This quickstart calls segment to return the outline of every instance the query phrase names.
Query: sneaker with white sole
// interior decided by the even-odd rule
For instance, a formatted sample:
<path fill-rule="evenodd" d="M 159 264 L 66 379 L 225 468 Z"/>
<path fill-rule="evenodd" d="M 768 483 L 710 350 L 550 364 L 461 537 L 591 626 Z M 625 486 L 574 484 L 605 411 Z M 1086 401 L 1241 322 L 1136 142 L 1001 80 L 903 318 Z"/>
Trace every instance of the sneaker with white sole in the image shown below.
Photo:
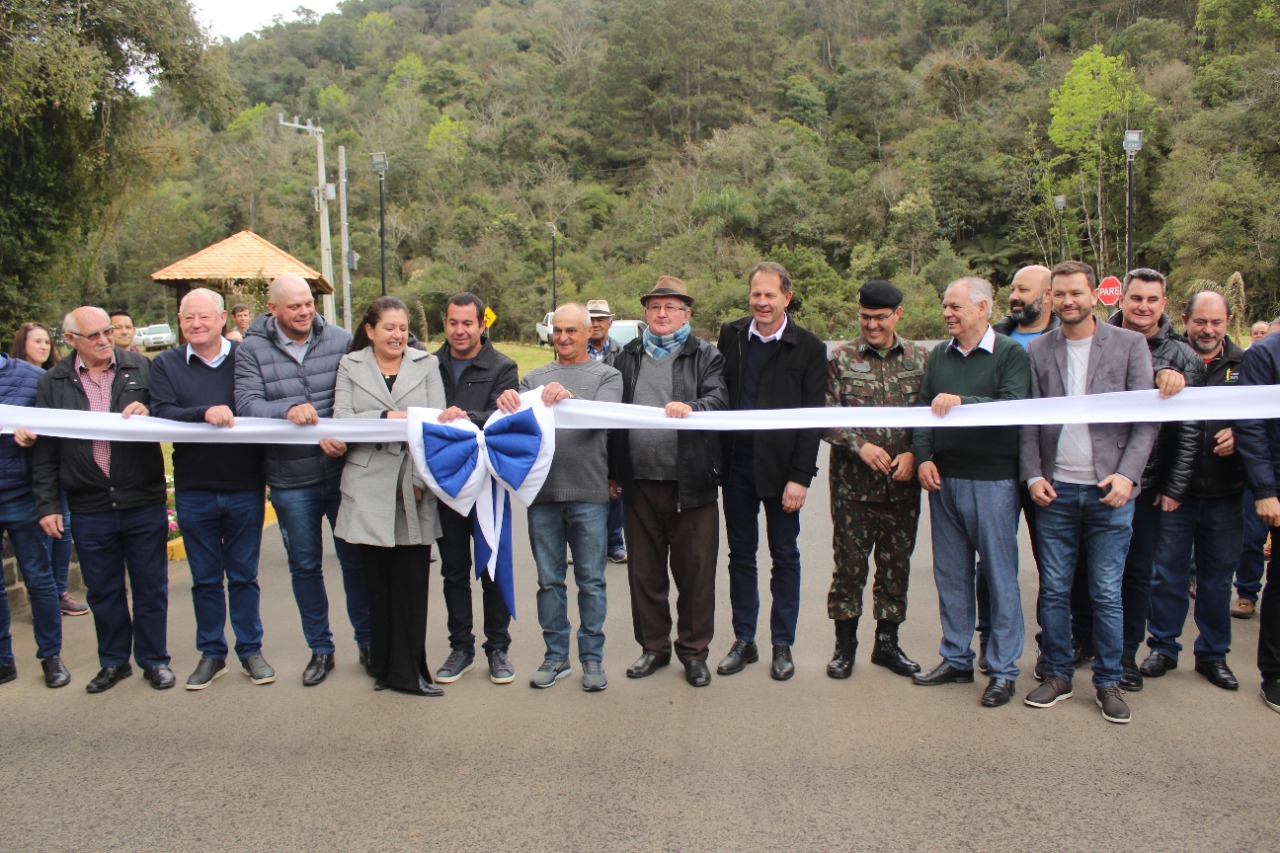
<path fill-rule="evenodd" d="M 193 691 L 205 689 L 210 686 L 215 679 L 225 674 L 226 670 L 225 660 L 217 660 L 202 658 L 193 672 L 186 681 L 185 689 Z"/>
<path fill-rule="evenodd" d="M 256 653 L 241 660 L 242 672 L 256 685 L 262 685 L 274 683 L 276 679 L 276 673 L 261 653 Z"/>
<path fill-rule="evenodd" d="M 1117 684 L 1112 686 L 1098 689 L 1096 695 L 1096 703 L 1101 710 L 1104 719 L 1111 723 L 1126 724 L 1131 721 L 1131 711 L 1121 695 L 1121 690 Z"/>
<path fill-rule="evenodd" d="M 1261 685 L 1260 693 L 1266 705 L 1274 711 L 1280 712 L 1280 679 L 1269 679 L 1263 681 Z"/>
<path fill-rule="evenodd" d="M 1058 702 L 1072 697 L 1073 693 L 1072 682 L 1059 676 L 1049 674 L 1044 682 L 1031 691 L 1024 699 L 1026 705 L 1039 708 L 1048 708 L 1054 706 Z"/>
<path fill-rule="evenodd" d="M 445 662 L 436 672 L 435 681 L 442 683 L 451 683 L 456 681 L 474 666 L 474 653 L 454 648 L 450 653 Z"/>
<path fill-rule="evenodd" d="M 515 670 L 505 650 L 496 650 L 489 655 L 488 662 L 491 683 L 499 684 L 509 684 L 515 679 Z"/>
<path fill-rule="evenodd" d="M 90 610 L 87 606 L 76 599 L 67 592 L 63 592 L 60 597 L 60 610 L 63 615 L 76 616 L 87 614 Z"/>
<path fill-rule="evenodd" d="M 586 692 L 601 692 L 607 688 L 607 681 L 601 661 L 585 661 L 581 664 L 583 668 L 582 689 Z"/>
<path fill-rule="evenodd" d="M 569 661 L 562 661 L 544 660 L 530 681 L 531 687 L 543 689 L 551 687 L 559 680 L 569 676 L 572 671 Z"/>

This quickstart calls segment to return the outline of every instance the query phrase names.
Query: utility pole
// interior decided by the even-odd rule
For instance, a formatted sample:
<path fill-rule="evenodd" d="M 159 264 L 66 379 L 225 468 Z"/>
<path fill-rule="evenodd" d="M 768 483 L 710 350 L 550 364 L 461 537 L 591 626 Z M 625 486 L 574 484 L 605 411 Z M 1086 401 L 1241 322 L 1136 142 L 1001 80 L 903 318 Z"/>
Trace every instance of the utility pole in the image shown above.
<path fill-rule="evenodd" d="M 347 195 L 348 174 L 346 169 L 345 146 L 339 145 L 338 150 L 339 166 L 338 189 L 340 212 L 340 244 L 342 264 L 343 324 L 348 333 L 352 331 L 351 280 L 350 272 L 355 268 L 356 259 L 350 248 L 348 220 Z"/>
<path fill-rule="evenodd" d="M 299 123 L 296 115 L 291 122 L 285 122 L 284 113 L 279 113 L 278 119 L 281 126 L 303 131 L 315 138 L 317 151 L 317 184 L 315 190 L 315 203 L 320 225 L 321 272 L 324 279 L 332 286 L 334 281 L 331 252 L 331 239 L 328 212 L 328 201 L 331 197 L 332 187 L 326 180 L 323 140 L 323 128 L 315 125 L 312 119 L 308 118 L 305 125 Z M 336 322 L 334 296 L 330 293 L 323 296 L 323 313 L 327 322 L 332 323 Z"/>
<path fill-rule="evenodd" d="M 554 223 L 547 223 L 550 232 L 551 242 L 552 301 L 551 310 L 555 311 L 557 307 L 557 280 L 556 257 L 556 245 L 557 229 Z"/>
<path fill-rule="evenodd" d="M 1126 273 L 1133 268 L 1133 243 L 1132 239 L 1133 225 L 1134 191 L 1134 161 L 1137 153 L 1142 149 L 1144 132 L 1140 130 L 1125 130 L 1122 146 L 1126 154 L 1127 168 L 1126 238 Z"/>

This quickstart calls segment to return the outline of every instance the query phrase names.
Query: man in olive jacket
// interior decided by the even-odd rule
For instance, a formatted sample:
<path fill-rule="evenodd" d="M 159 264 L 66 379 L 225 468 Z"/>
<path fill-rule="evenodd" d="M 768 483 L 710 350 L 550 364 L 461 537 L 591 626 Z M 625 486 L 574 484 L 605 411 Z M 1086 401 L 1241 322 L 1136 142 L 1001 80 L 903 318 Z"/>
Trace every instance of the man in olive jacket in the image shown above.
<path fill-rule="evenodd" d="M 33 479 L 40 525 L 48 536 L 61 539 L 63 514 L 59 489 L 65 490 L 72 513 L 73 532 L 97 633 L 101 672 L 85 686 L 88 693 L 102 693 L 131 675 L 130 652 L 154 689 L 168 689 L 175 683 L 167 650 L 167 522 L 164 465 L 159 443 L 68 439 L 43 437 L 35 445 Z M 87 306 L 71 311 L 62 322 L 67 343 L 75 350 L 39 379 L 36 406 L 41 408 L 120 413 L 126 417 L 149 414 L 150 363 L 145 357 L 113 347 L 111 321 L 104 310 Z M 126 573 L 132 593 L 132 616 L 125 586 Z"/>
<path fill-rule="evenodd" d="M 726 473 L 724 488 L 724 514 L 729 550 L 729 578 L 735 640 L 717 670 L 722 676 L 738 672 L 758 658 L 755 636 L 760 605 L 756 557 L 759 541 L 758 513 L 763 502 L 772 564 L 770 628 L 773 658 L 770 675 L 776 680 L 787 680 L 795 674 L 790 647 L 794 645 L 800 599 L 799 513 L 815 472 L 821 431 L 788 429 L 721 433 Z M 748 273 L 750 315 L 723 325 L 717 347 L 725 358 L 725 373 L 732 410 L 819 408 L 825 404 L 827 351 L 824 342 L 790 318 L 787 309 L 793 299 L 791 276 L 783 265 L 765 261 Z"/>

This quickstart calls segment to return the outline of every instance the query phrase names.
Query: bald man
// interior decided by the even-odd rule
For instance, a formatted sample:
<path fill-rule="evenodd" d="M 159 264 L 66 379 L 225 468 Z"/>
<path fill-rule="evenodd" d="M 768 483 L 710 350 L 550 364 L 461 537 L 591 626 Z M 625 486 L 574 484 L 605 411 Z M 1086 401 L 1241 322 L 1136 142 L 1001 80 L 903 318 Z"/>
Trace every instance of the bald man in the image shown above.
<path fill-rule="evenodd" d="M 158 442 L 65 439 L 44 437 L 35 443 L 33 479 L 40 526 L 52 539 L 64 536 L 61 491 L 65 491 L 72 514 L 72 531 L 95 623 L 101 671 L 85 687 L 89 693 L 102 693 L 132 674 L 131 652 L 153 689 L 167 689 L 175 685 L 167 647 L 167 522 L 164 462 Z M 64 335 L 73 352 L 40 378 L 35 405 L 41 408 L 120 413 L 126 417 L 150 414 L 150 360 L 113 346 L 113 324 L 104 310 L 86 306 L 71 311 L 63 320 Z M 127 575 L 132 596 L 132 613 L 125 587 Z"/>
<path fill-rule="evenodd" d="M 1018 270 L 1013 279 L 1009 299 L 1009 314 L 992 326 L 996 333 L 1007 335 L 1026 348 L 1031 340 L 1060 325 L 1058 318 L 1052 313 L 1050 305 L 1046 302 L 1051 276 L 1051 270 L 1041 265 L 1031 265 Z"/>
<path fill-rule="evenodd" d="M 298 426 L 313 427 L 332 415 L 338 363 L 350 348 L 351 336 L 341 327 L 327 324 L 317 312 L 309 283 L 296 275 L 284 275 L 270 283 L 266 313 L 252 322 L 234 356 L 236 416 L 287 419 Z M 312 655 L 303 673 L 303 686 L 319 685 L 334 667 L 335 646 L 329 620 L 329 607 L 323 572 L 322 522 L 326 517 L 332 530 L 341 500 L 340 483 L 346 445 L 317 431 L 315 445 L 275 445 L 266 449 L 265 473 L 285 548 L 304 633 Z M 370 626 L 368 601 L 359 549 L 334 536 L 334 544 L 342 572 L 348 615 L 353 626 L 361 663 L 369 673 Z"/>

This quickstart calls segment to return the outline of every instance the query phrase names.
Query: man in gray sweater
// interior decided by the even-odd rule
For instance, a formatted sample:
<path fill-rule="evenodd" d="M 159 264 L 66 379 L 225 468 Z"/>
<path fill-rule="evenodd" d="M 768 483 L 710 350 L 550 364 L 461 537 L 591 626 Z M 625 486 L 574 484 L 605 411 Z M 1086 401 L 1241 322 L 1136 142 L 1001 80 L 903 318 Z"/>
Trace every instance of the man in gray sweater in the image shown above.
<path fill-rule="evenodd" d="M 609 490 L 606 430 L 557 430 L 553 461 L 545 483 L 528 511 L 529 536 L 538 574 L 537 610 L 546 645 L 545 659 L 530 681 L 534 688 L 548 688 L 571 673 L 566 584 L 566 546 L 572 552 L 579 610 L 578 651 L 583 668 L 583 690 L 596 693 L 608 687 L 602 664 L 606 607 L 605 575 Z M 590 318 L 585 305 L 569 302 L 554 311 L 552 343 L 556 351 L 555 362 L 528 372 L 519 385 L 522 391 L 543 387 L 541 401 L 550 406 L 568 398 L 621 402 L 623 386 L 620 373 L 603 362 L 590 359 L 587 352 Z M 500 409 L 510 414 L 520 407 L 519 393 L 508 389 L 496 400 Z"/>

